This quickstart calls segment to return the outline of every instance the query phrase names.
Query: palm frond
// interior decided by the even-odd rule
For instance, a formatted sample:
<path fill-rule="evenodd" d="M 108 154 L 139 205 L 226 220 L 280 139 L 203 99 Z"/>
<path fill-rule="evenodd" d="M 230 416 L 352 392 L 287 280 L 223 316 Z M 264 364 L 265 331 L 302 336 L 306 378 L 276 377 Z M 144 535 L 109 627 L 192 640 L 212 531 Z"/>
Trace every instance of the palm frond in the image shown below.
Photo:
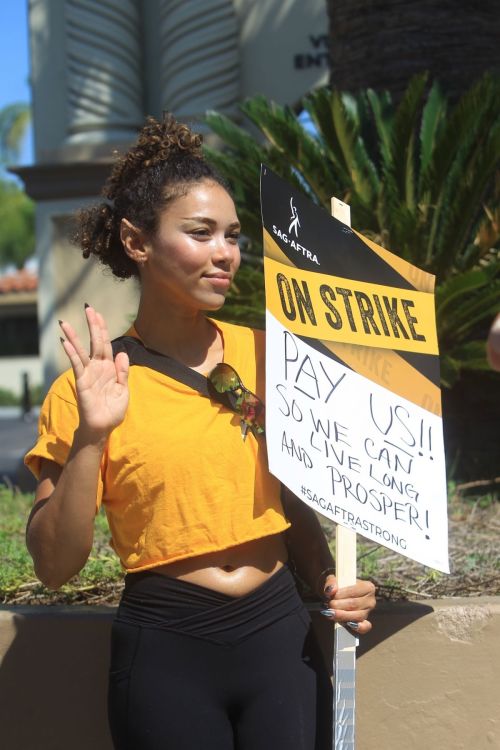
<path fill-rule="evenodd" d="M 424 174 L 431 160 L 435 147 L 437 137 L 445 121 L 446 116 L 447 104 L 438 83 L 434 82 L 430 90 L 422 112 L 422 117 L 420 131 L 420 176 Z"/>
<path fill-rule="evenodd" d="M 499 119 L 500 114 L 499 109 L 500 93 L 498 82 L 487 74 L 461 98 L 447 119 L 446 126 L 440 129 L 432 157 L 421 177 L 422 191 L 429 193 L 429 201 L 432 207 L 432 219 L 428 235 L 426 254 L 426 262 L 431 263 L 436 251 L 436 245 L 448 224 L 453 221 L 452 213 L 456 190 L 466 175 L 467 166 L 473 157 L 474 151 L 481 148 L 481 144 Z"/>
<path fill-rule="evenodd" d="M 424 73 L 416 76 L 412 79 L 406 91 L 396 112 L 392 131 L 389 162 L 384 163 L 384 176 L 387 182 L 388 211 L 394 210 L 398 204 L 404 203 L 410 211 L 415 211 L 417 203 L 417 198 L 415 179 L 415 162 L 416 158 L 415 147 L 417 125 L 428 75 Z"/>
<path fill-rule="evenodd" d="M 467 162 L 457 165 L 452 176 L 454 188 L 453 199 L 450 203 L 446 222 L 444 222 L 435 246 L 436 270 L 438 274 L 458 261 L 467 248 L 471 236 L 475 236 L 482 212 L 482 205 L 492 184 L 495 173 L 500 165 L 500 121 L 490 129 L 485 141 L 470 149 Z"/>
<path fill-rule="evenodd" d="M 378 136 L 379 140 L 379 148 L 381 157 L 384 163 L 389 163 L 390 159 L 391 141 L 394 116 L 391 95 L 387 92 L 378 93 L 371 89 L 367 89 L 366 95 L 372 110 L 373 118 Z"/>
<path fill-rule="evenodd" d="M 0 109 L 0 163 L 4 164 L 17 161 L 19 157 L 22 141 L 31 117 L 31 113 L 29 105 L 21 102 L 17 102 L 8 105 Z"/>
<path fill-rule="evenodd" d="M 474 268 L 456 275 L 440 283 L 436 290 L 436 311 L 438 315 L 442 316 L 450 305 L 458 301 L 461 303 L 464 297 L 468 297 L 471 293 L 484 288 L 487 288 L 496 275 L 500 274 L 500 267 L 491 266 L 481 268 Z"/>
<path fill-rule="evenodd" d="M 456 381 L 466 366 L 482 370 L 485 358 L 478 353 L 478 339 L 489 317 L 498 309 L 500 268 L 500 234 L 496 217 L 500 215 L 500 188 L 494 191 L 500 156 L 500 81 L 487 75 L 468 91 L 451 111 L 436 83 L 428 88 L 425 73 L 413 78 L 397 110 L 392 106 L 389 94 L 367 91 L 354 95 L 323 88 L 307 94 L 303 103 L 317 129 L 314 137 L 307 133 L 293 111 L 258 96 L 242 104 L 242 112 L 264 137 L 260 140 L 214 112 L 207 119 L 224 144 L 221 150 L 207 149 L 208 154 L 233 187 L 238 209 L 253 254 L 260 251 L 261 235 L 258 181 L 261 160 L 316 202 L 328 208 L 332 194 L 350 203 L 354 225 L 363 233 L 418 266 L 437 275 L 436 302 L 439 341 L 443 360 L 442 383 L 448 385 Z"/>

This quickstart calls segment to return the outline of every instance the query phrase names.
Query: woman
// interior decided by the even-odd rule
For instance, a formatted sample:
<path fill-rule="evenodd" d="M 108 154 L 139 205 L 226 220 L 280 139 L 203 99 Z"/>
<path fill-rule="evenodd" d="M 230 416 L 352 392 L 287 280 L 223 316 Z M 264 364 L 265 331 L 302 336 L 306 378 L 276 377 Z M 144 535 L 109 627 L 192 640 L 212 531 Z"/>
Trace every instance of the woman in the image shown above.
<path fill-rule="evenodd" d="M 137 317 L 128 335 L 156 354 L 169 356 L 193 373 L 210 374 L 223 360 L 237 371 L 236 403 L 224 405 L 148 365 L 130 367 L 126 352 L 113 353 L 104 318 L 90 306 L 85 310 L 91 342 L 89 354 L 69 323 L 61 321 L 62 343 L 72 368 L 55 381 L 41 411 L 39 441 L 25 460 L 39 478 L 35 505 L 28 524 L 27 541 L 39 577 L 48 587 L 57 588 L 83 568 L 91 549 L 96 506 L 105 505 L 115 548 L 127 573 L 124 592 L 113 628 L 109 694 L 110 727 L 116 748 L 245 750 L 253 748 L 308 750 L 330 746 L 330 684 L 310 631 L 310 623 L 287 565 L 289 545 L 302 578 L 326 600 L 325 616 L 365 633 L 371 628 L 366 616 L 374 605 L 373 584 L 362 582 L 337 592 L 330 553 L 314 513 L 287 493 L 283 510 L 279 483 L 268 472 L 264 440 L 251 412 L 242 413 L 241 402 L 248 394 L 263 398 L 263 334 L 250 329 L 214 322 L 204 313 L 220 309 L 240 263 L 238 240 L 240 228 L 234 204 L 222 180 L 202 158 L 200 137 L 167 115 L 161 124 L 149 118 L 135 145 L 116 163 L 105 191 L 106 202 L 82 214 L 79 237 L 84 256 L 95 255 L 120 278 L 139 277 L 141 294 Z"/>
<path fill-rule="evenodd" d="M 500 314 L 498 314 L 491 325 L 487 340 L 487 357 L 490 365 L 494 370 L 500 371 Z"/>

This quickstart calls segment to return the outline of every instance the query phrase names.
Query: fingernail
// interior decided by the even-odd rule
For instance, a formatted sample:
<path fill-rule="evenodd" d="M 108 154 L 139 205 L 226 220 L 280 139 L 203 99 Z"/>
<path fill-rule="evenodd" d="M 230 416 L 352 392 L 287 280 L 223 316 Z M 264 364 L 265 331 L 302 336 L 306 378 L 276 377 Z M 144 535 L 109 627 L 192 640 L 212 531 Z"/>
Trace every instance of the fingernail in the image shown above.
<path fill-rule="evenodd" d="M 326 617 L 330 618 L 334 618 L 336 613 L 335 612 L 334 610 L 330 609 L 326 609 L 324 610 L 320 610 L 320 614 Z"/>
<path fill-rule="evenodd" d="M 63 322 L 63 321 L 59 319 L 58 322 L 61 326 Z"/>
<path fill-rule="evenodd" d="M 61 337 L 60 336 L 60 341 L 62 345 L 65 341 L 65 339 Z"/>
<path fill-rule="evenodd" d="M 356 629 L 356 631 L 359 627 L 359 623 L 350 621 L 349 621 L 345 624 L 352 629 Z"/>
<path fill-rule="evenodd" d="M 334 591 L 334 587 L 333 585 L 329 585 L 324 589 L 324 593 L 327 595 L 333 592 Z"/>
<path fill-rule="evenodd" d="M 84 308 L 86 309 L 91 306 L 87 303 L 84 303 Z"/>

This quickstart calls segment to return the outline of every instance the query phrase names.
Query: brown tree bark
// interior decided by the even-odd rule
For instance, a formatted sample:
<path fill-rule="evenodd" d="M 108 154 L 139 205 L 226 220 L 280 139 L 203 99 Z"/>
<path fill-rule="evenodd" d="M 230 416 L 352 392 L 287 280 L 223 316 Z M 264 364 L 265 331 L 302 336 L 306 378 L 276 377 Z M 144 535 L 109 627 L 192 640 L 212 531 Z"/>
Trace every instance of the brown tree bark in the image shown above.
<path fill-rule="evenodd" d="M 500 71 L 500 2 L 496 0 L 326 0 L 330 23 L 331 53 L 331 86 L 342 90 L 353 91 L 370 87 L 378 90 L 389 89 L 397 102 L 413 74 L 429 69 L 431 79 L 440 81 L 445 91 L 453 101 L 487 70 Z"/>

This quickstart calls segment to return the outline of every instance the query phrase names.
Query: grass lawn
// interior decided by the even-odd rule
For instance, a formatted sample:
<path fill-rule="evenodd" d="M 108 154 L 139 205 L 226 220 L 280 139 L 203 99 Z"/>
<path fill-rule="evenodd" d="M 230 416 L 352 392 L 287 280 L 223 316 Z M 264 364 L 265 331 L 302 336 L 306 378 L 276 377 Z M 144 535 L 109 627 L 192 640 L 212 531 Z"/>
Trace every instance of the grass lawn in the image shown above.
<path fill-rule="evenodd" d="M 94 544 L 90 557 L 80 574 L 56 592 L 49 591 L 36 579 L 31 558 L 25 546 L 25 526 L 33 501 L 33 495 L 20 493 L 0 484 L 0 546 L 3 562 L 0 568 L 0 602 L 20 604 L 55 603 L 100 603 L 116 601 L 118 587 L 123 577 L 120 565 L 117 557 L 109 545 L 109 531 L 104 513 L 100 512 L 96 518 Z"/>
<path fill-rule="evenodd" d="M 358 577 L 371 579 L 376 585 L 379 597 L 388 599 L 395 598 L 425 599 L 446 596 L 500 595 L 500 509 L 497 479 L 491 482 L 449 487 L 450 575 L 443 574 L 412 561 L 358 535 Z M 121 591 L 123 575 L 117 558 L 109 544 L 109 532 L 103 511 L 96 518 L 94 545 L 89 559 L 80 574 L 56 592 L 48 591 L 35 577 L 31 559 L 26 549 L 24 535 L 26 522 L 33 500 L 32 495 L 20 493 L 0 483 L 0 548 L 2 552 L 2 564 L 0 568 L 0 604 L 117 604 Z M 334 553 L 334 524 L 320 517 Z"/>

